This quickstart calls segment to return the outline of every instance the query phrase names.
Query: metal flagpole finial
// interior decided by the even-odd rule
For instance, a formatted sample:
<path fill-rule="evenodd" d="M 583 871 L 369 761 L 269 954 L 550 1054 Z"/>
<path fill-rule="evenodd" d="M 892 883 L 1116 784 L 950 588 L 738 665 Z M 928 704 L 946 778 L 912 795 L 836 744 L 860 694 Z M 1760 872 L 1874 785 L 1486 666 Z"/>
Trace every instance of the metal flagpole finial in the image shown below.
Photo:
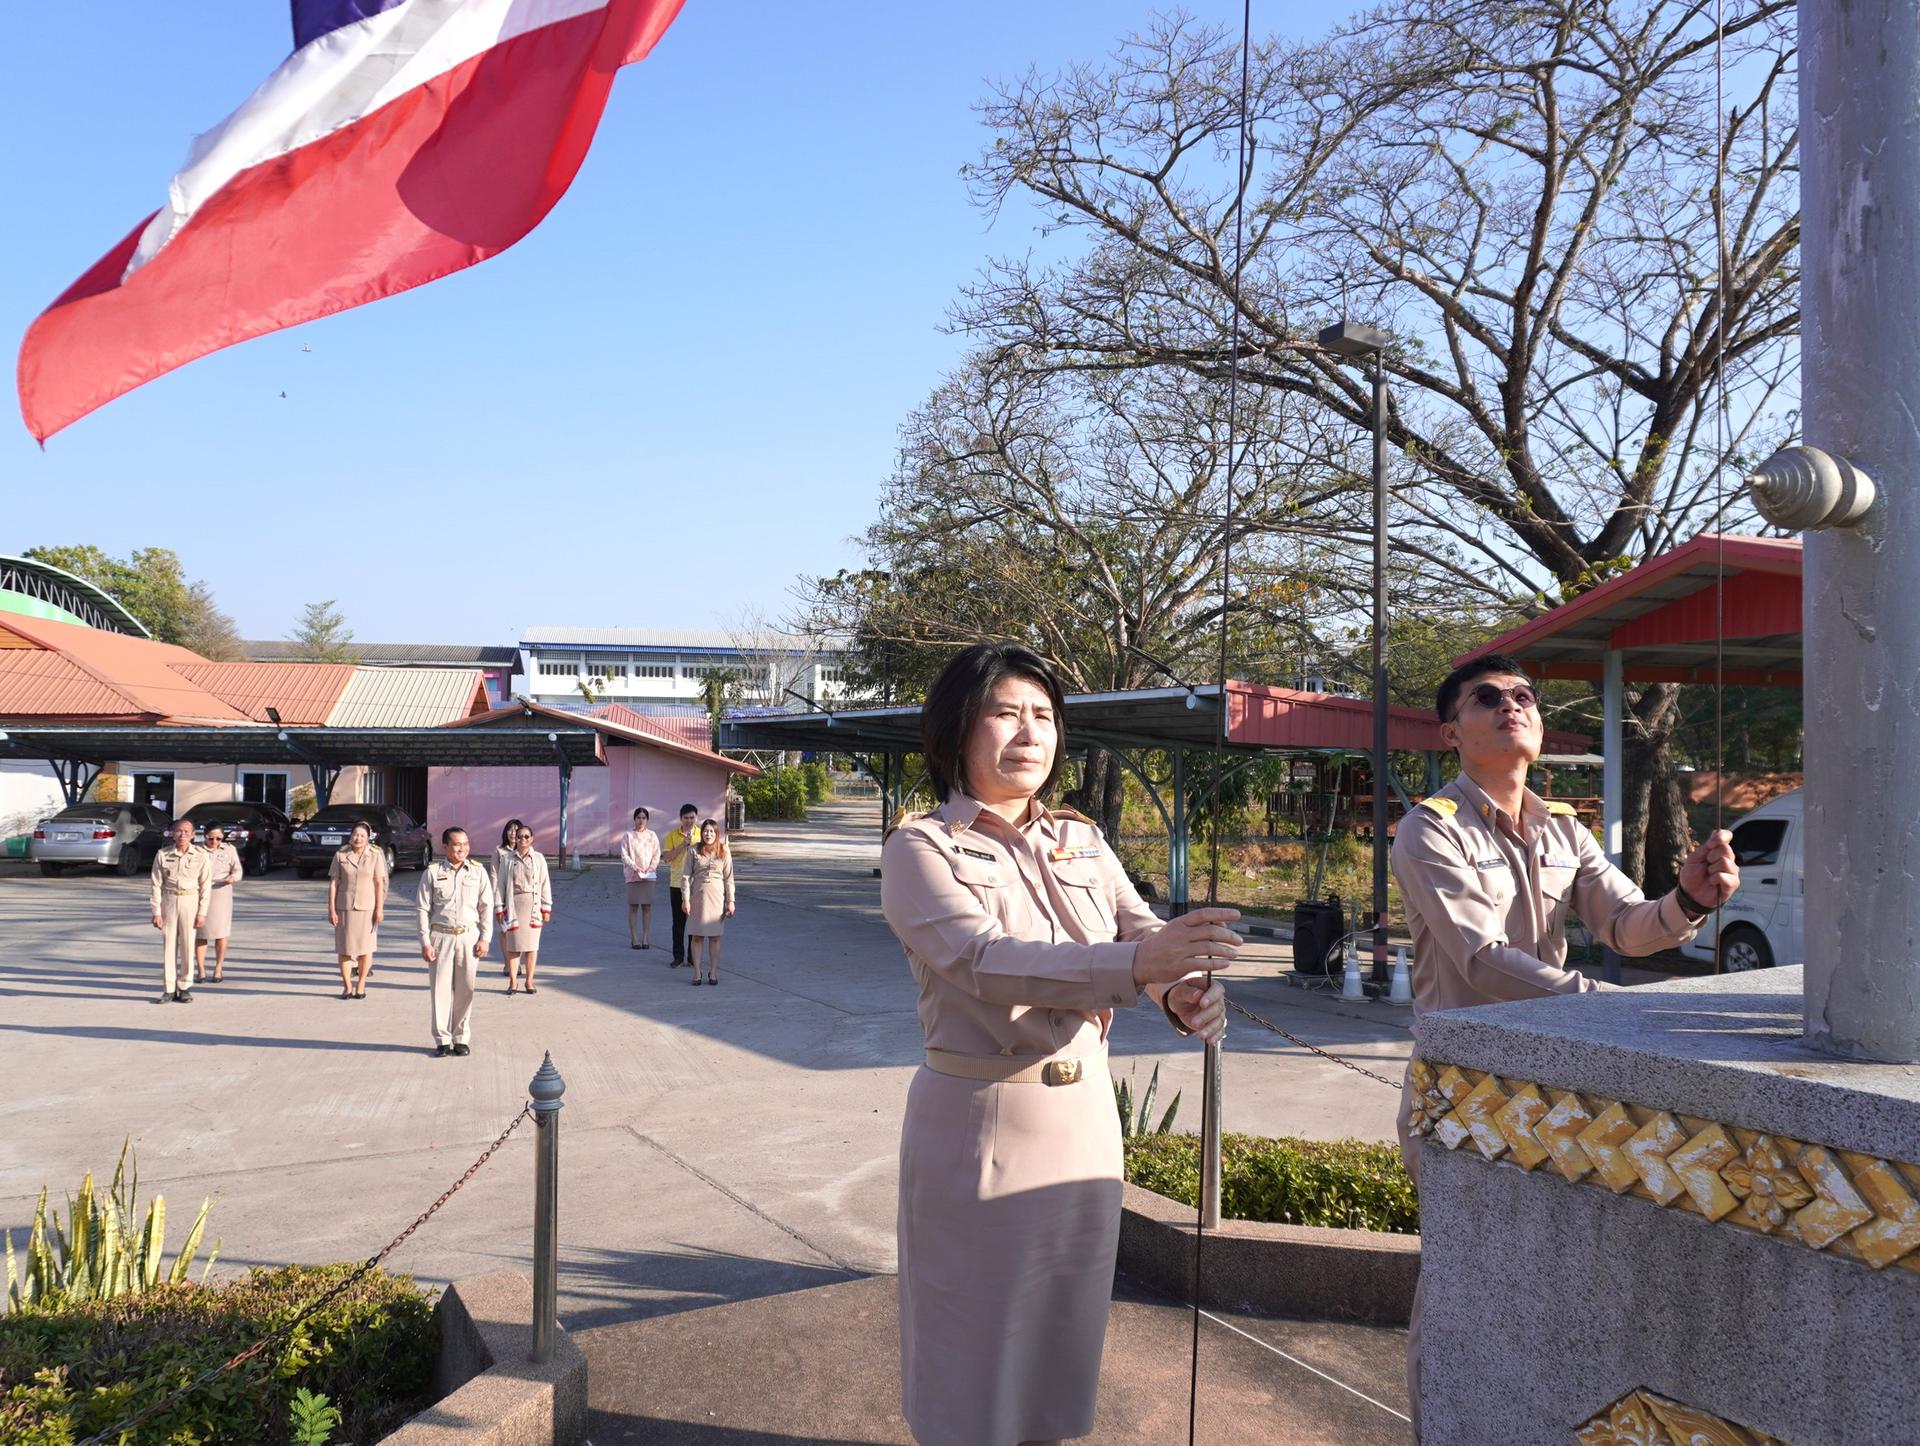
<path fill-rule="evenodd" d="M 562 1098 L 566 1089 L 565 1081 L 555 1067 L 549 1050 L 545 1055 L 542 1064 L 530 1082 L 529 1093 L 533 1101 L 533 1109 L 539 1113 L 557 1112 L 562 1106 Z"/>

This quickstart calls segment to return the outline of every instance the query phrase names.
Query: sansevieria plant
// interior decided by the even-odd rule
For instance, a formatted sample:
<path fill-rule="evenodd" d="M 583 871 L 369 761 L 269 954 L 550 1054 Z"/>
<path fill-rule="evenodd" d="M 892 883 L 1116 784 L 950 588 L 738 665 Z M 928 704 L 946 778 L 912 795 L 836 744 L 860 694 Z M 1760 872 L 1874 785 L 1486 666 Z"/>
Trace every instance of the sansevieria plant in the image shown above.
<path fill-rule="evenodd" d="M 17 1260 L 10 1231 L 5 1232 L 7 1296 L 13 1308 L 61 1299 L 104 1299 L 139 1293 L 159 1283 L 163 1261 L 166 1212 L 164 1197 L 155 1195 L 141 1218 L 137 1202 L 137 1161 L 128 1138 L 123 1147 L 109 1192 L 98 1193 L 91 1171 L 84 1177 L 77 1197 L 69 1199 L 65 1226 L 57 1208 L 49 1213 L 46 1187 L 41 1190 L 21 1261 Z M 173 1283 L 185 1281 L 200 1247 L 211 1204 L 210 1196 L 203 1204 L 166 1278 Z M 218 1254 L 217 1240 L 202 1270 L 203 1283 Z"/>

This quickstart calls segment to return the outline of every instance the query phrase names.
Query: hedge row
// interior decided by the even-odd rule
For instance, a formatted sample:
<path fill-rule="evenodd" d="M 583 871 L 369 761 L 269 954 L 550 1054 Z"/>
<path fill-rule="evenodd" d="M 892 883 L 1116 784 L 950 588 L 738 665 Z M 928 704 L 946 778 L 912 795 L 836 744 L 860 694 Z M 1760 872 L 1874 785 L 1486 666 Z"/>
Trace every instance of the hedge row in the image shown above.
<path fill-rule="evenodd" d="M 1417 1194 L 1394 1146 L 1350 1140 L 1324 1141 L 1228 1134 L 1222 1138 L 1221 1207 L 1224 1218 L 1416 1234 L 1419 1228 Z M 1200 1163 L 1199 1138 L 1189 1133 L 1132 1138 L 1125 1142 L 1125 1171 L 1129 1183 L 1197 1207 Z"/>
<path fill-rule="evenodd" d="M 249 1346 L 357 1267 L 344 1265 L 256 1269 L 246 1278 L 216 1288 L 163 1284 L 137 1297 L 25 1307 L 0 1318 L 0 1442 L 68 1446 L 124 1418 Z M 182 1446 L 289 1442 L 289 1404 L 298 1387 L 324 1394 L 343 1414 L 334 1442 L 372 1443 L 430 1402 L 438 1345 L 431 1297 L 408 1278 L 375 1271 L 271 1348 L 151 1417 L 131 1439 Z"/>

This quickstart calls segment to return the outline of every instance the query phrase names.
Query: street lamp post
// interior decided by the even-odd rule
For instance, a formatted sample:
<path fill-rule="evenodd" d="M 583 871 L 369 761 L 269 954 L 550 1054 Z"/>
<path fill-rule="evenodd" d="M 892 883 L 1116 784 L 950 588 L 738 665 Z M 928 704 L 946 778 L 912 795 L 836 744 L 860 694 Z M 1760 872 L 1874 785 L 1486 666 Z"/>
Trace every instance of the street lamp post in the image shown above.
<path fill-rule="evenodd" d="M 1386 391 L 1382 355 L 1390 339 L 1386 331 L 1345 320 L 1320 331 L 1318 341 L 1323 348 L 1344 356 L 1372 360 L 1372 466 L 1373 500 L 1372 692 L 1373 966 L 1374 983 L 1388 982 L 1387 949 L 1387 794 L 1390 765 L 1388 743 L 1386 567 Z"/>

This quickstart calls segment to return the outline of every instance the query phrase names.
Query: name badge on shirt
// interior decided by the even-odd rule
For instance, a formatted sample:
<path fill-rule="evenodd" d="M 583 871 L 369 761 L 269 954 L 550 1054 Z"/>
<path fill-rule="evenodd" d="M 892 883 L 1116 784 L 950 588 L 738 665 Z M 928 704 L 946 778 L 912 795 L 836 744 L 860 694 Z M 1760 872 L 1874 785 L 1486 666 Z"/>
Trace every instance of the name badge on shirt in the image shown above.
<path fill-rule="evenodd" d="M 1068 847 L 1064 846 L 1054 848 L 1049 851 L 1049 858 L 1057 862 L 1099 858 L 1102 852 L 1098 845 Z"/>
<path fill-rule="evenodd" d="M 1542 867 L 1552 869 L 1575 869 L 1579 866 L 1577 859 L 1565 856 L 1545 855 L 1541 861 Z"/>
<path fill-rule="evenodd" d="M 1482 871 L 1508 867 L 1507 862 L 1504 858 L 1494 858 L 1485 860 L 1477 861 L 1475 865 L 1476 869 Z"/>
<path fill-rule="evenodd" d="M 992 853 L 975 850 L 958 845 L 954 845 L 954 852 L 976 859 L 997 864 L 1001 861 L 998 856 Z"/>

